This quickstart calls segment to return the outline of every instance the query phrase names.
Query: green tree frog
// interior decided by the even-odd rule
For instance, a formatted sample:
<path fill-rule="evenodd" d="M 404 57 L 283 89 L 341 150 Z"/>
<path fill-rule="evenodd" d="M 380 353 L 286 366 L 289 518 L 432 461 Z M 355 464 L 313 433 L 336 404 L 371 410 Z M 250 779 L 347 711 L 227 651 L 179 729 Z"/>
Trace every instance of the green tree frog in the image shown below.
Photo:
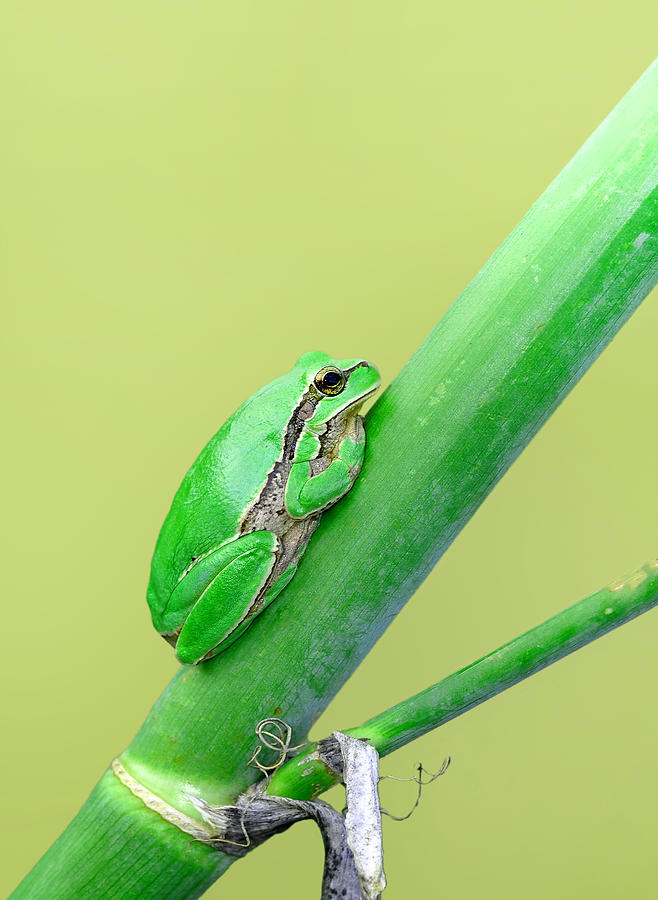
<path fill-rule="evenodd" d="M 364 359 L 336 360 L 321 352 L 303 354 L 291 371 L 267 385 L 248 398 L 209 441 L 183 479 L 159 535 L 153 557 L 147 595 L 154 626 L 174 647 L 179 661 L 192 665 L 210 658 L 234 642 L 262 610 L 278 596 L 292 578 L 323 511 L 339 500 L 352 486 L 362 467 L 366 432 L 359 412 L 364 400 L 376 391 L 380 383 L 379 371 Z"/>

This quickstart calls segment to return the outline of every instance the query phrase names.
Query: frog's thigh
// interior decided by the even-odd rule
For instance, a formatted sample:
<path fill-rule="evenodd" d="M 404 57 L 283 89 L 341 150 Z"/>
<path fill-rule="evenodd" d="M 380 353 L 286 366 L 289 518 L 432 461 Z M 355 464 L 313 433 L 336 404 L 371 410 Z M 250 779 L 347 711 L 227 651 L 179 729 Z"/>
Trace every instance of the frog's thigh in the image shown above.
<path fill-rule="evenodd" d="M 257 610 L 252 613 L 250 617 L 243 622 L 229 634 L 219 649 L 223 652 L 237 640 L 251 624 L 255 615 L 265 609 L 283 590 L 291 580 L 297 569 L 297 564 L 291 564 L 274 582 L 265 595 Z"/>
<path fill-rule="evenodd" d="M 245 536 L 220 549 L 225 551 L 230 547 L 232 553 L 203 592 L 189 614 L 181 630 L 176 646 L 176 654 L 180 662 L 194 664 L 219 645 L 226 637 L 244 618 L 269 575 L 275 562 L 275 553 L 279 544 L 276 536 L 268 532 L 257 532 Z M 262 535 L 262 540 L 254 542 L 255 535 Z"/>
<path fill-rule="evenodd" d="M 297 569 L 297 564 L 293 563 L 277 578 L 267 592 L 260 607 L 259 612 L 263 609 L 277 597 L 292 579 Z"/>
<path fill-rule="evenodd" d="M 298 462 L 292 466 L 286 489 L 285 503 L 290 515 L 295 518 L 302 518 L 319 510 L 336 500 L 349 490 L 351 483 L 350 471 L 348 466 L 342 459 L 336 459 L 322 472 L 312 477 L 309 462 Z"/>

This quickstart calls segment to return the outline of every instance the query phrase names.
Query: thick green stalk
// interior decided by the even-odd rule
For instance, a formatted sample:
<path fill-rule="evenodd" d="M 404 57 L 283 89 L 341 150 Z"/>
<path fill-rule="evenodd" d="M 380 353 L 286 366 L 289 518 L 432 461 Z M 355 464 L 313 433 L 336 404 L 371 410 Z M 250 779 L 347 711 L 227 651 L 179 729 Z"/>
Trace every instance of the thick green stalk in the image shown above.
<path fill-rule="evenodd" d="M 542 196 L 447 313 L 368 415 L 368 449 L 364 470 L 350 494 L 326 514 L 292 584 L 235 645 L 215 659 L 196 668 L 180 668 L 122 758 L 127 771 L 176 807 L 194 814 L 183 795 L 191 783 L 211 804 L 231 801 L 255 775 L 246 765 L 252 750 L 254 725 L 262 718 L 278 714 L 293 726 L 295 744 L 304 741 L 311 723 L 334 696 L 504 472 L 657 281 L 658 271 L 656 189 L 658 161 L 658 65 L 651 67 Z M 227 864 L 226 858 L 189 839 L 138 805 L 130 793 L 105 775 L 79 815 L 16 891 L 16 897 L 154 898 L 162 896 L 163 871 L 170 900 L 198 896 Z"/>
<path fill-rule="evenodd" d="M 384 756 L 451 720 L 652 608 L 658 604 L 658 560 L 652 560 L 626 578 L 598 591 L 448 677 L 372 718 L 360 726 L 346 730 L 350 736 L 366 739 Z M 338 782 L 337 777 L 320 761 L 309 762 L 309 756 L 315 753 L 318 745 L 310 745 L 275 773 L 268 789 L 271 794 L 309 800 Z"/>

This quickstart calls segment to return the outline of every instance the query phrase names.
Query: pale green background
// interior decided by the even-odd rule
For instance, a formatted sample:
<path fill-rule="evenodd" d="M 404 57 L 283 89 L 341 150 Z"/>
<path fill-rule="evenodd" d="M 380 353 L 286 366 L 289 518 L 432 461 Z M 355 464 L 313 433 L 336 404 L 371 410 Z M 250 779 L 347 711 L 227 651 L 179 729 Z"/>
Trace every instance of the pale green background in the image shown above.
<path fill-rule="evenodd" d="M 151 631 L 144 595 L 152 544 L 178 481 L 204 442 L 239 402 L 310 348 L 373 358 L 389 380 L 524 212 L 653 58 L 658 20 L 654 2 L 560 1 L 551 3 L 303 2 L 16 2 L 2 4 L 0 26 L 4 436 L 2 441 L 3 521 L 2 890 L 8 892 L 72 817 L 111 758 L 127 744 L 175 668 L 170 648 Z M 654 612 L 384 761 L 384 771 L 407 776 L 418 758 L 432 769 L 449 753 L 454 764 L 407 823 L 385 823 L 388 898 L 651 898 L 656 896 L 658 615 Z M 322 719 L 315 735 L 354 724 L 466 663 L 657 553 L 655 480 L 658 312 L 653 295 L 513 468 Z M 308 898 L 318 894 L 322 844 L 311 826 L 299 826 L 234 867 L 207 897 Z M 398 813 L 409 808 L 414 791 L 387 783 L 383 802 Z"/>

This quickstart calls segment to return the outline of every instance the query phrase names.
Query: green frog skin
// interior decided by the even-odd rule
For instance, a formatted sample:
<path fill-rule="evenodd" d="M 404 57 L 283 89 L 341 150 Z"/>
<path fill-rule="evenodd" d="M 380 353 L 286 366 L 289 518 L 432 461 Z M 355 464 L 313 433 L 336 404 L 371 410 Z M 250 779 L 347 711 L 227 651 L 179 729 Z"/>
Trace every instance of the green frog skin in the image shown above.
<path fill-rule="evenodd" d="M 262 610 L 278 596 L 291 579 L 322 514 L 350 490 L 361 469 L 365 447 L 365 432 L 360 407 L 380 387 L 379 371 L 363 359 L 334 359 L 320 351 L 303 354 L 291 371 L 268 384 L 246 400 L 209 441 L 184 478 L 163 525 L 154 552 L 147 595 L 154 627 L 173 645 L 180 663 L 195 664 L 210 658 L 232 644 Z"/>

